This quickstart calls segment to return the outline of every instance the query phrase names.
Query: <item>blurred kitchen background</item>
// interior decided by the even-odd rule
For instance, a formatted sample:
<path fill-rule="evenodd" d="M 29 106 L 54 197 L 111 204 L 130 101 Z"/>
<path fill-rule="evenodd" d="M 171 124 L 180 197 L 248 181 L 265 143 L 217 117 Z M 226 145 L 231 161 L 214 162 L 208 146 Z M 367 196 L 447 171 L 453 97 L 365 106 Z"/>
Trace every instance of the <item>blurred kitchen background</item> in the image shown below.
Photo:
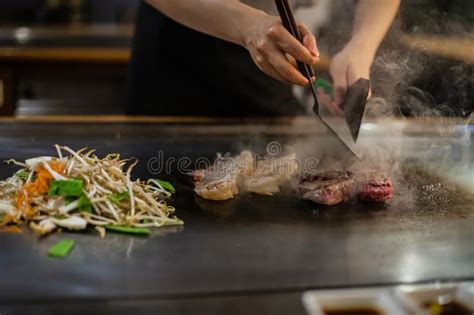
<path fill-rule="evenodd" d="M 130 57 L 130 47 L 133 36 L 134 23 L 140 0 L 0 0 L 0 115 L 54 115 L 67 114 L 116 115 L 125 113 L 127 69 Z M 468 117 L 473 109 L 474 19 L 474 0 L 404 0 L 397 20 L 381 51 L 393 61 L 399 61 L 402 56 L 418 61 L 419 70 L 416 78 L 410 78 L 410 84 L 400 84 L 404 79 L 394 76 L 395 71 L 384 64 L 384 60 L 378 60 L 379 74 L 374 69 L 374 92 L 388 98 L 393 96 L 395 90 L 386 88 L 386 84 L 405 89 L 403 95 L 396 94 L 400 114 L 408 115 L 413 114 L 413 106 L 404 108 L 403 103 L 420 102 L 420 113 L 426 113 L 426 107 L 435 108 L 430 114 Z M 349 21 L 339 14 L 339 19 L 335 18 L 317 32 L 324 56 L 317 72 L 324 73 L 336 45 L 328 45 L 335 37 L 334 30 L 348 33 L 350 28 L 341 26 Z M 383 71 L 389 71 L 389 80 Z"/>

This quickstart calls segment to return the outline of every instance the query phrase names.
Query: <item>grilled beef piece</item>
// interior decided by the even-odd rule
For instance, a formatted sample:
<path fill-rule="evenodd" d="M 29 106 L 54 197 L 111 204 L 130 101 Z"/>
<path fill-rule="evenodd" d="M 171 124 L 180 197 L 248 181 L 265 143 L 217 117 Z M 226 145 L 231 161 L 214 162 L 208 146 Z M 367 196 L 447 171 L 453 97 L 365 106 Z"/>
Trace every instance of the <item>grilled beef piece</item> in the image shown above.
<path fill-rule="evenodd" d="M 300 178 L 299 187 L 299 193 L 301 198 L 309 200 L 319 204 L 330 205 L 334 205 L 348 200 L 356 196 L 361 200 L 372 202 L 385 202 L 389 200 L 393 197 L 393 186 L 390 179 L 382 173 L 378 172 L 372 172 L 357 174 L 356 175 L 350 172 L 344 172 L 332 171 L 313 174 L 306 174 Z"/>
<path fill-rule="evenodd" d="M 394 191 L 393 185 L 390 179 L 385 174 L 378 172 L 370 172 L 368 173 L 364 173 L 359 175 L 357 180 L 358 182 L 358 192 L 357 196 L 360 200 L 372 202 L 385 202 L 389 200 L 393 197 Z"/>
<path fill-rule="evenodd" d="M 353 177 L 353 174 L 349 172 L 341 172 L 333 171 L 331 172 L 325 172 L 313 174 L 307 174 L 301 177 L 299 184 L 299 191 L 301 198 L 312 201 L 319 204 L 330 205 L 334 205 L 350 199 L 356 190 L 357 184 Z"/>

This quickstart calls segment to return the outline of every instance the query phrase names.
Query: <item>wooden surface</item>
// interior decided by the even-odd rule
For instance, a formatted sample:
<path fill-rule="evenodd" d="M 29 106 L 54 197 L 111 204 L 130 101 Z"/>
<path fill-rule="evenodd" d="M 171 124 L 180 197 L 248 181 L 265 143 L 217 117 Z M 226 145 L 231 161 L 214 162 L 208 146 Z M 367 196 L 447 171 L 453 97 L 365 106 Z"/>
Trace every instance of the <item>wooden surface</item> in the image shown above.
<path fill-rule="evenodd" d="M 27 34 L 32 37 L 52 37 L 77 36 L 125 36 L 129 37 L 133 36 L 134 29 L 133 25 L 102 24 L 73 24 L 69 25 L 45 26 L 23 27 L 4 27 L 0 28 L 0 36 L 11 36 L 20 33 Z"/>
<path fill-rule="evenodd" d="M 474 63 L 474 37 L 473 35 L 465 37 L 451 37 L 431 35 L 411 35 L 405 34 L 400 37 L 400 42 L 405 45 L 412 48 L 422 50 L 428 53 L 463 61 L 467 63 Z"/>
<path fill-rule="evenodd" d="M 128 63 L 130 56 L 130 48 L 0 48 L 0 61 L 52 61 L 69 62 L 73 61 L 82 62 L 121 63 Z"/>
<path fill-rule="evenodd" d="M 165 124 L 169 123 L 174 124 L 259 124 L 283 124 L 306 125 L 311 124 L 315 121 L 314 115 L 310 114 L 306 116 L 254 117 L 220 117 L 198 116 L 155 116 L 109 115 L 21 115 L 0 117 L 0 123 L 150 123 Z M 418 127 L 423 128 L 428 125 L 438 125 L 435 131 L 439 131 L 444 126 L 461 124 L 462 125 L 474 125 L 474 120 L 455 117 L 450 118 L 446 117 L 431 117 L 401 118 L 386 118 L 377 120 L 365 118 L 363 122 L 374 122 L 389 121 L 392 123 L 413 123 L 411 130 L 416 130 Z"/>
<path fill-rule="evenodd" d="M 287 123 L 293 121 L 294 117 L 260 118 L 242 118 L 220 117 L 192 116 L 141 116 L 119 115 L 18 115 L 14 116 L 0 117 L 0 123 L 15 122 L 48 123 L 185 123 L 242 123 L 265 122 Z M 306 119 L 304 116 L 299 119 Z"/>
<path fill-rule="evenodd" d="M 79 45 L 76 47 L 66 47 L 54 46 L 42 47 L 28 46 L 28 40 L 43 39 L 53 40 L 57 38 L 66 38 L 70 39 L 88 37 L 86 36 L 104 38 L 104 40 L 118 38 L 131 38 L 133 35 L 133 25 L 115 25 L 111 24 L 97 25 L 69 25 L 59 26 L 37 27 L 0 28 L 0 37 L 5 38 L 22 39 L 26 42 L 26 46 L 0 47 L 0 61 L 36 61 L 40 62 L 45 61 L 76 62 L 128 63 L 130 56 L 130 47 L 126 46 L 122 47 L 83 47 Z"/>

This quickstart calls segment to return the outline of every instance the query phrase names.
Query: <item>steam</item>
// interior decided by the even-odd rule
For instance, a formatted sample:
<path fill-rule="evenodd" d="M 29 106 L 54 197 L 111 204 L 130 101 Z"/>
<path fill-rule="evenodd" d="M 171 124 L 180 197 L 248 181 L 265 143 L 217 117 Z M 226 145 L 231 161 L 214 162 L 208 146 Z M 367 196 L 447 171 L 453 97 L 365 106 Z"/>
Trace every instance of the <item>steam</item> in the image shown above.
<path fill-rule="evenodd" d="M 291 146 L 299 158 L 318 157 L 321 171 L 330 170 L 350 170 L 358 172 L 373 169 L 383 171 L 390 175 L 401 193 L 407 199 L 414 195 L 413 188 L 406 185 L 406 180 L 410 172 L 407 166 L 414 165 L 427 174 L 455 182 L 470 191 L 474 192 L 474 159 L 472 129 L 469 124 L 473 120 L 474 100 L 473 90 L 474 84 L 473 65 L 432 55 L 424 51 L 414 50 L 404 46 L 399 41 L 401 24 L 398 20 L 391 29 L 374 62 L 371 75 L 374 97 L 368 102 L 359 141 L 355 147 L 358 152 L 364 155 L 365 166 L 355 162 L 342 151 L 346 150 L 336 144 L 325 143 L 319 136 L 309 136 L 305 139 L 292 142 Z M 337 29 L 322 30 L 319 39 L 319 46 L 325 51 L 333 54 L 339 50 L 348 39 L 347 31 L 351 23 L 351 19 L 342 20 L 334 17 L 332 24 L 339 23 Z M 446 20 L 432 19 L 430 32 L 444 32 L 454 33 L 460 36 L 472 36 L 458 23 L 452 23 Z M 411 30 L 417 33 L 417 27 Z M 338 12 L 351 10 L 341 10 L 339 7 Z M 345 6 L 343 1 L 338 4 Z"/>
<path fill-rule="evenodd" d="M 474 192 L 474 156 L 472 134 L 469 123 L 473 118 L 473 94 L 474 78 L 472 65 L 431 55 L 426 52 L 414 50 L 402 45 L 399 40 L 401 26 L 400 21 L 395 21 L 374 62 L 371 78 L 374 97 L 368 102 L 360 137 L 354 148 L 364 156 L 365 165 L 354 160 L 340 144 L 328 140 L 319 134 L 307 132 L 305 137 L 290 141 L 287 148 L 289 152 L 294 152 L 302 162 L 310 158 L 318 160 L 318 171 L 337 170 L 341 171 L 348 170 L 359 172 L 378 170 L 387 173 L 395 183 L 397 193 L 404 201 L 412 202 L 417 192 L 415 188 L 407 184 L 407 179 L 412 173 L 410 166 L 414 165 L 417 169 L 445 180 L 451 180 Z M 330 54 L 334 54 L 342 48 L 349 38 L 352 21 L 352 13 L 353 1 L 340 1 L 328 3 L 321 1 L 326 13 L 325 20 L 331 20 L 332 28 L 320 27 L 317 33 L 320 49 Z M 442 32 L 448 31 L 463 36 L 467 30 L 445 20 L 433 19 L 430 30 Z M 316 121 L 313 125 L 302 127 L 296 119 L 294 127 L 296 135 L 303 128 L 318 128 Z M 428 185 L 426 191 L 433 191 Z M 436 189 L 441 193 L 444 189 Z M 439 183 L 429 183 L 435 186 Z"/>

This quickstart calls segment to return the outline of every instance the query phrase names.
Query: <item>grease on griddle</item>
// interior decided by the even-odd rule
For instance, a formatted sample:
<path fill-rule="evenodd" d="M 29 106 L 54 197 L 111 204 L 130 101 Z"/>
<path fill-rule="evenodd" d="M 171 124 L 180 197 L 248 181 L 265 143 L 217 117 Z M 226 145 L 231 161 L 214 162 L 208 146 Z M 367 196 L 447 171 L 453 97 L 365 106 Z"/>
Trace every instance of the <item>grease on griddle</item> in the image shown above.
<path fill-rule="evenodd" d="M 380 310 L 376 308 L 366 307 L 358 307 L 356 308 L 351 308 L 329 309 L 325 309 L 324 312 L 327 315 L 383 315 L 384 313 Z"/>
<path fill-rule="evenodd" d="M 474 314 L 474 312 L 470 310 L 465 306 L 455 301 L 453 301 L 443 304 L 441 304 L 435 301 L 432 301 L 423 303 L 424 308 L 428 310 L 430 315 L 470 315 Z"/>

